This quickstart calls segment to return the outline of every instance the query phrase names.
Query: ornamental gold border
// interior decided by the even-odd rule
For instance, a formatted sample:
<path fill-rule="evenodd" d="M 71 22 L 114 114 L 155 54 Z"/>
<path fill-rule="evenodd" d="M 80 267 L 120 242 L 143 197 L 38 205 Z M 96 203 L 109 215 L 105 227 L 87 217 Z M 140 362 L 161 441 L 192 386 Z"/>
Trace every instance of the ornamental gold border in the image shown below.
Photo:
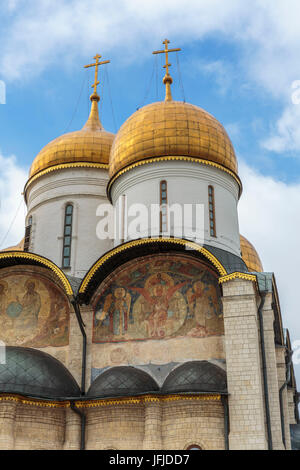
<path fill-rule="evenodd" d="M 32 260 L 33 261 L 38 262 L 45 266 L 55 273 L 61 281 L 68 296 L 73 296 L 73 291 L 71 285 L 69 281 L 61 269 L 51 261 L 38 255 L 32 253 L 16 251 L 10 251 L 8 252 L 4 252 L 0 253 L 0 259 L 10 259 L 15 258 Z"/>
<path fill-rule="evenodd" d="M 33 406 L 51 408 L 70 408 L 70 403 L 69 401 L 57 402 L 53 402 L 41 401 L 38 399 L 30 399 L 23 397 L 19 395 L 2 395 L 4 396 L 0 396 L 0 403 L 3 402 L 13 402 L 19 404 L 29 405 Z"/>
<path fill-rule="evenodd" d="M 155 243 L 162 243 L 166 242 L 171 244 L 185 246 L 202 254 L 216 267 L 219 273 L 223 277 L 227 275 L 227 272 L 223 266 L 214 255 L 211 254 L 206 248 L 202 247 L 197 244 L 193 242 L 181 239 L 173 238 L 145 238 L 147 239 L 136 240 L 129 242 L 114 249 L 109 252 L 99 259 L 92 267 L 85 276 L 79 289 L 79 294 L 83 294 L 85 293 L 90 282 L 94 275 L 105 262 L 114 256 L 133 247 Z"/>
<path fill-rule="evenodd" d="M 257 282 L 257 278 L 256 275 L 255 275 L 244 273 L 239 272 L 235 272 L 221 277 L 219 279 L 219 283 L 221 284 L 236 279 L 241 279 L 251 281 L 256 283 Z"/>
<path fill-rule="evenodd" d="M 137 397 L 132 397 L 117 399 L 105 399 L 90 401 L 86 401 L 76 402 L 77 408 L 91 408 L 107 406 L 112 406 L 132 404 L 158 403 L 180 401 L 190 401 L 194 400 L 201 401 L 214 401 L 221 402 L 221 395 L 217 394 L 204 394 L 202 395 L 169 395 L 165 396 L 157 395 L 148 395 Z"/>
<path fill-rule="evenodd" d="M 180 401 L 192 401 L 217 402 L 221 401 L 221 394 L 181 395 L 167 395 L 163 396 L 157 395 L 148 395 L 132 397 L 109 399 L 104 399 L 84 401 L 72 400 L 72 403 L 78 408 L 95 408 L 107 406 L 133 405 L 138 404 L 171 402 Z M 62 408 L 66 409 L 71 407 L 71 401 L 66 400 L 61 402 L 54 401 L 52 402 L 26 398 L 19 395 L 4 395 L 0 397 L 0 402 L 11 402 L 19 404 L 41 407 L 52 408 Z"/>
<path fill-rule="evenodd" d="M 71 168 L 80 168 L 84 167 L 88 168 L 107 169 L 108 171 L 109 165 L 107 164 L 88 162 L 69 162 L 71 163 L 67 163 L 55 165 L 40 171 L 36 174 L 29 178 L 24 188 L 24 194 L 25 194 L 28 188 L 34 181 L 48 173 L 55 171 Z"/>
<path fill-rule="evenodd" d="M 186 161 L 212 166 L 221 170 L 225 172 L 231 176 L 235 179 L 239 187 L 239 197 L 241 196 L 243 188 L 242 183 L 239 177 L 232 171 L 223 166 L 222 165 L 212 161 L 194 157 L 184 156 L 163 156 L 159 157 L 148 158 L 129 165 L 116 173 L 110 180 L 107 188 L 107 192 L 110 198 L 110 191 L 113 184 L 117 179 L 125 173 L 137 167 L 147 164 L 164 161 Z"/>

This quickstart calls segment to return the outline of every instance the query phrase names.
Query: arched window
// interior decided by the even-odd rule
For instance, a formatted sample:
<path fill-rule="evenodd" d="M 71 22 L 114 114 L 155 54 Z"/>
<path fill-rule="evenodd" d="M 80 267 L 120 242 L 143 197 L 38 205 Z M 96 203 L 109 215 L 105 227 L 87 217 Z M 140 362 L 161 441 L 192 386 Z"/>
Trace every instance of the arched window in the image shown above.
<path fill-rule="evenodd" d="M 208 189 L 209 209 L 209 220 L 210 234 L 212 237 L 216 237 L 216 226 L 215 207 L 215 203 L 214 190 L 213 186 L 209 186 Z"/>
<path fill-rule="evenodd" d="M 64 230 L 63 243 L 63 260 L 62 264 L 63 268 L 68 268 L 70 267 L 71 259 L 71 248 L 72 232 L 73 210 L 73 205 L 71 204 L 67 204 L 65 208 Z"/>
<path fill-rule="evenodd" d="M 202 450 L 201 447 L 195 444 L 196 445 L 190 445 L 189 448 L 188 446 L 186 450 Z"/>
<path fill-rule="evenodd" d="M 165 180 L 160 182 L 160 233 L 167 232 L 168 228 L 168 215 L 167 202 L 168 204 L 167 195 L 167 183 Z"/>
<path fill-rule="evenodd" d="M 28 219 L 27 224 L 25 228 L 24 248 L 24 251 L 27 252 L 29 251 L 30 243 L 31 239 L 32 223 L 32 217 L 31 215 Z"/>

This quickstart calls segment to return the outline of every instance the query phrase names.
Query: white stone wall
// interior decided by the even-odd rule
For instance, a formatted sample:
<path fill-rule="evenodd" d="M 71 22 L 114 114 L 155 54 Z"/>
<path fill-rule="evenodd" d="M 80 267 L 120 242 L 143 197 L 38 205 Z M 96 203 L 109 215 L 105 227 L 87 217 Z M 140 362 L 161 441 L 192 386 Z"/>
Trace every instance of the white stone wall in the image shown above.
<path fill-rule="evenodd" d="M 204 204 L 204 243 L 233 253 L 240 256 L 240 241 L 237 209 L 238 197 L 238 185 L 234 178 L 225 172 L 213 167 L 190 162 L 176 161 L 166 161 L 148 164 L 132 169 L 118 178 L 113 184 L 111 194 L 113 205 L 122 212 L 119 208 L 122 204 L 122 195 L 126 196 L 127 210 L 135 203 L 141 203 L 147 206 L 150 211 L 151 204 L 160 204 L 160 182 L 165 179 L 168 184 L 168 204 Z M 216 230 L 217 234 L 216 238 L 210 236 L 209 223 L 208 192 L 208 185 L 214 186 L 215 200 Z M 158 215 L 152 223 L 151 230 L 153 236 L 159 236 L 159 219 Z M 195 226 L 185 223 L 185 229 L 194 230 Z M 141 230 L 141 237 L 148 237 L 148 231 Z M 180 229 L 182 225 L 175 227 L 171 219 L 171 229 Z M 122 217 L 117 218 L 117 223 L 121 224 Z M 183 236 L 183 238 L 194 239 L 192 236 Z M 117 233 L 123 233 L 119 226 Z M 120 240 L 116 240 L 115 245 L 119 244 Z"/>
<path fill-rule="evenodd" d="M 96 260 L 112 247 L 112 241 L 97 239 L 96 228 L 100 219 L 95 215 L 99 204 L 108 204 L 106 190 L 108 175 L 106 170 L 87 168 L 75 168 L 56 171 L 43 176 L 31 184 L 27 192 L 28 216 L 33 216 L 33 221 L 30 251 L 49 258 L 60 267 L 62 267 L 63 235 L 65 207 L 68 203 L 72 203 L 74 208 L 73 219 L 71 258 L 71 268 L 66 270 L 67 274 L 78 277 L 83 277 Z"/>

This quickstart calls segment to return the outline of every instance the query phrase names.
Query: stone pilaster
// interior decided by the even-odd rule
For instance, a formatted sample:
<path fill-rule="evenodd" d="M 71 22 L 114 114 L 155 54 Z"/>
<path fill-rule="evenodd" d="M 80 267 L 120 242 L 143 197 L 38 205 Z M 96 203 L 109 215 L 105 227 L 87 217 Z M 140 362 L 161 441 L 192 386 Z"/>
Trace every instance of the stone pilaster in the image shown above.
<path fill-rule="evenodd" d="M 2 401 L 0 404 L 0 449 L 5 450 L 13 450 L 15 446 L 15 433 L 16 415 L 17 403 L 13 401 Z"/>
<path fill-rule="evenodd" d="M 287 387 L 283 390 L 282 399 L 283 406 L 284 426 L 285 433 L 286 449 L 291 451 L 291 442 L 289 422 L 289 413 L 288 396 Z M 276 349 L 277 364 L 278 376 L 278 386 L 279 390 L 286 380 L 286 372 L 285 351 L 285 347 L 281 347 Z"/>
<path fill-rule="evenodd" d="M 63 450 L 80 450 L 81 430 L 81 423 L 80 416 L 75 413 L 72 409 L 68 408 L 66 411 L 65 420 L 65 440 Z"/>
<path fill-rule="evenodd" d="M 289 413 L 289 420 L 290 424 L 298 424 L 296 423 L 295 410 L 295 405 L 294 398 L 295 390 L 291 388 L 288 388 L 288 395 Z"/>
<path fill-rule="evenodd" d="M 162 406 L 159 401 L 149 402 L 145 402 L 145 430 L 143 446 L 143 450 L 157 450 L 162 449 Z"/>
<path fill-rule="evenodd" d="M 260 347 L 259 343 L 256 288 L 254 283 L 247 280 L 236 279 L 223 284 L 223 301 L 227 374 L 229 398 L 229 411 L 230 423 L 229 446 L 232 450 L 239 449 L 243 450 L 250 449 L 267 449 L 261 369 Z"/>
<path fill-rule="evenodd" d="M 270 293 L 266 295 L 263 311 L 264 335 L 267 372 L 269 403 L 272 436 L 273 450 L 284 450 L 282 439 L 280 409 L 278 387 L 278 383 L 277 366 L 274 333 L 274 313 L 272 307 L 272 294 Z"/>

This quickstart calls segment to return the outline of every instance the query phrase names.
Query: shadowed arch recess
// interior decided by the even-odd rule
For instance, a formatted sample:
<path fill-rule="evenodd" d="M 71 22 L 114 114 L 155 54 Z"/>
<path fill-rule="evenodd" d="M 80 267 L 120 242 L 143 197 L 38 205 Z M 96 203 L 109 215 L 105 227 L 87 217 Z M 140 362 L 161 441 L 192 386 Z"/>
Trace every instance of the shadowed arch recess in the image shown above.
<path fill-rule="evenodd" d="M 218 259 L 206 248 L 188 240 L 173 238 L 146 238 L 125 243 L 115 248 L 108 252 L 97 261 L 87 273 L 82 282 L 79 289 L 79 297 L 81 302 L 88 304 L 93 294 L 102 281 L 112 272 L 118 267 L 130 260 L 149 254 L 161 253 L 174 251 L 188 253 L 192 256 L 210 264 L 220 276 L 225 276 L 228 272 Z"/>
<path fill-rule="evenodd" d="M 73 291 L 70 283 L 68 279 L 62 270 L 54 263 L 48 259 L 39 255 L 33 253 L 12 251 L 5 252 L 0 252 L 0 269 L 3 267 L 7 267 L 19 265 L 30 265 L 39 266 L 47 268 L 53 272 L 57 277 L 63 288 L 65 292 L 68 296 L 73 296 Z"/>

